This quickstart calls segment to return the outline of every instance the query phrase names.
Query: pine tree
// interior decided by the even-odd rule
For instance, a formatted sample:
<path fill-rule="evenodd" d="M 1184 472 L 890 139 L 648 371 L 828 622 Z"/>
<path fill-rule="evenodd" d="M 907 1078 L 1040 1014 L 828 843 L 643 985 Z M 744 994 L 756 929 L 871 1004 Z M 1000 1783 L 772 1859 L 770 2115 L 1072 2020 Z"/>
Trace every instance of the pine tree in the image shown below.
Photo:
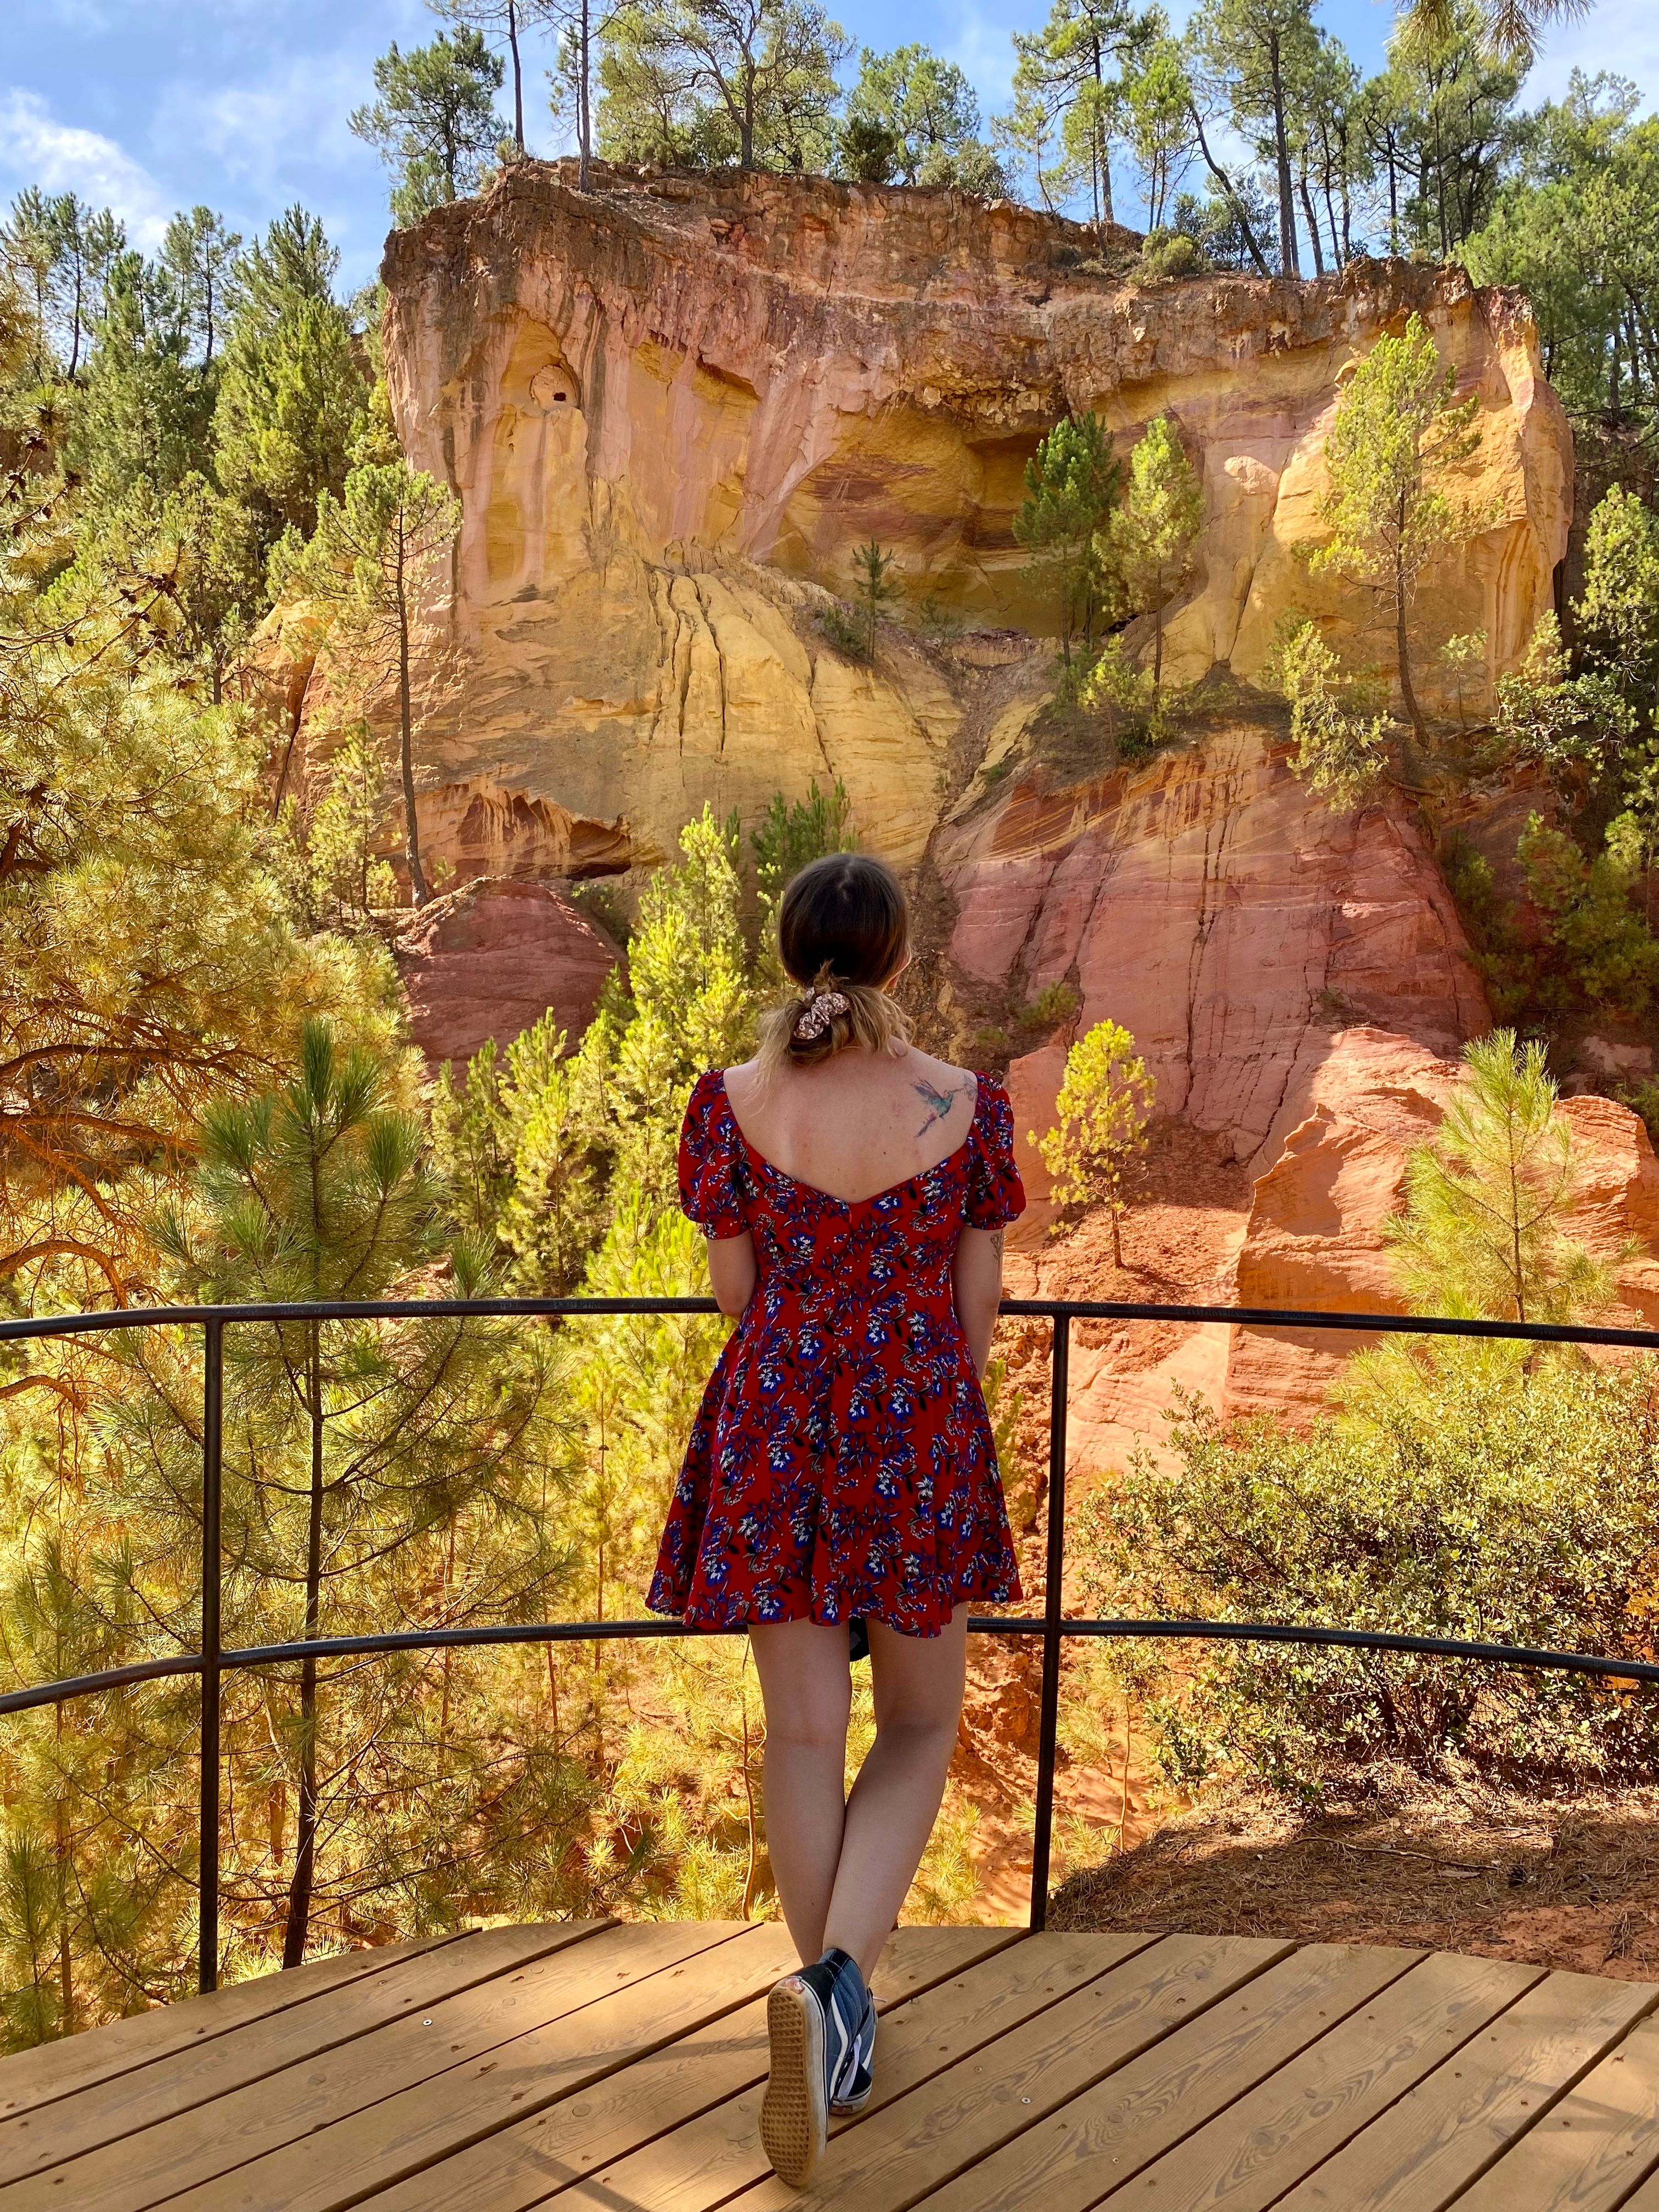
<path fill-rule="evenodd" d="M 1091 644 L 1104 583 L 1098 560 L 1096 538 L 1115 498 L 1120 471 L 1111 453 L 1109 435 L 1096 415 L 1090 413 L 1064 418 L 1042 440 L 1024 473 L 1025 496 L 1013 522 L 1015 538 L 1030 554 L 1030 572 L 1049 584 L 1055 595 L 1056 624 L 1065 669 L 1071 670 L 1073 639 L 1080 629 L 1086 647 Z"/>
<path fill-rule="evenodd" d="M 1068 1049 L 1064 1076 L 1056 1100 L 1057 1123 L 1039 1140 L 1033 1130 L 1027 1141 L 1037 1147 L 1052 1176 L 1054 1201 L 1064 1206 L 1103 1205 L 1109 1210 L 1115 1266 L 1123 1267 L 1120 1225 L 1127 1208 L 1133 1169 L 1145 1148 L 1155 1087 L 1128 1032 L 1109 1020 L 1097 1024 Z"/>
<path fill-rule="evenodd" d="M 307 531 L 314 522 L 320 494 L 340 495 L 364 423 L 369 394 L 349 316 L 331 295 L 339 258 L 318 220 L 295 206 L 273 224 L 241 260 L 214 420 L 216 476 L 223 489 L 254 507 L 273 541 L 285 524 Z"/>
<path fill-rule="evenodd" d="M 614 159 L 676 160 L 697 167 L 732 161 L 741 167 L 824 168 L 831 146 L 830 114 L 840 95 L 835 73 L 849 50 L 844 33 L 814 0 L 653 0 L 619 8 L 605 33 L 599 122 L 601 147 Z"/>
<path fill-rule="evenodd" d="M 431 894 L 421 854 L 414 767 L 410 630 L 424 597 L 433 590 L 461 522 L 460 503 L 447 488 L 401 460 L 365 463 L 349 472 L 338 501 L 325 489 L 318 499 L 315 531 L 307 543 L 290 531 L 272 554 L 271 593 L 307 599 L 326 621 L 326 647 L 331 658 L 368 685 L 397 678 L 400 777 L 404 818 L 406 858 L 414 904 L 425 904 Z"/>
<path fill-rule="evenodd" d="M 1480 448 L 1479 394 L 1458 401 L 1456 370 L 1441 362 L 1431 335 L 1414 313 L 1400 336 L 1384 332 L 1357 365 L 1342 393 L 1323 449 L 1331 485 L 1320 509 L 1332 536 L 1310 559 L 1314 573 L 1334 570 L 1370 587 L 1392 628 L 1400 688 L 1412 734 L 1425 745 L 1428 730 L 1412 674 L 1411 623 L 1418 586 L 1425 570 L 1453 544 L 1479 530 L 1481 518 L 1445 488 L 1446 475 Z M 1407 777 L 1415 781 L 1414 763 L 1407 762 Z"/>
<path fill-rule="evenodd" d="M 1164 611 L 1188 574 L 1203 520 L 1203 494 L 1179 434 L 1165 416 L 1155 418 L 1131 453 L 1127 489 L 1122 506 L 1110 514 L 1107 529 L 1109 558 L 1134 613 L 1152 613 L 1154 622 L 1153 682 L 1155 693 L 1161 692 Z"/>
<path fill-rule="evenodd" d="M 1090 215 L 1098 231 L 1115 221 L 1110 153 L 1122 126 L 1124 101 L 1121 78 L 1113 70 L 1133 45 L 1139 27 L 1132 8 L 1115 0 L 1054 0 L 1041 31 L 1013 34 L 1017 61 L 1013 82 L 1015 107 L 999 125 L 1006 138 L 1026 141 L 1039 190 L 1047 203 L 1052 191 L 1063 199 L 1086 186 Z M 1057 158 L 1047 164 L 1042 157 L 1044 143 L 1053 145 Z"/>
<path fill-rule="evenodd" d="M 558 1571 L 556 1533 L 544 1522 L 551 1373 L 533 1338 L 507 1339 L 485 1324 L 452 1322 L 248 1324 L 227 1334 L 227 1556 L 237 1562 L 235 1603 L 301 1610 L 289 1627 L 308 1638 L 341 1631 L 347 1621 L 433 1609 L 417 1593 L 435 1585 L 441 1620 L 474 1618 L 496 1602 L 545 1603 Z M 368 1050 L 344 1046 L 327 1023 L 306 1025 L 298 1069 L 281 1091 L 211 1109 L 204 1121 L 199 1200 L 164 1217 L 160 1237 L 185 1296 L 207 1302 L 332 1300 L 386 1297 L 440 1249 L 439 1188 L 428 1171 L 420 1119 L 398 1102 L 393 1070 Z M 398 1674 L 361 1684 L 348 1667 L 330 1703 L 319 1662 L 307 1659 L 279 1735 L 296 1803 L 293 1859 L 282 1910 L 285 1966 L 304 1956 L 321 1850 L 356 1816 L 366 1771 L 400 1763 L 392 1713 Z M 463 1248 L 451 1256 L 461 1296 L 482 1286 L 476 1264 Z M 441 1764 L 422 1779 L 436 1787 L 447 1780 Z M 331 1729 L 328 1761 L 319 1759 L 324 1726 Z"/>
<path fill-rule="evenodd" d="M 464 22 L 453 36 L 441 33 L 429 45 L 402 52 L 395 43 L 374 65 L 377 100 L 354 111 L 349 123 L 354 134 L 376 148 L 394 178 L 391 205 L 395 223 L 406 228 L 430 210 L 475 191 L 507 129 L 493 106 L 505 74 L 500 58 L 489 51 L 479 29 Z"/>
<path fill-rule="evenodd" d="M 1188 30 L 1195 52 L 1225 93 L 1234 126 L 1247 143 L 1258 146 L 1274 179 L 1280 268 L 1285 274 L 1300 274 L 1291 155 L 1291 125 L 1297 84 L 1317 48 L 1310 0 L 1204 0 Z"/>
<path fill-rule="evenodd" d="M 142 483 L 160 497 L 171 493 L 205 455 L 207 426 L 213 404 L 210 382 L 186 360 L 186 342 L 165 274 L 132 252 L 121 253 L 109 273 L 104 307 L 84 376 L 84 394 L 74 414 L 68 446 L 69 462 L 86 483 L 94 507 L 118 503 Z"/>
<path fill-rule="evenodd" d="M 912 43 L 884 55 L 866 47 L 860 55 L 860 76 L 848 96 L 842 142 L 885 146 L 890 157 L 885 175 L 907 184 L 955 186 L 993 196 L 1005 188 L 1001 173 L 981 137 L 977 100 L 964 72 L 921 45 Z"/>
<path fill-rule="evenodd" d="M 526 152 L 524 123 L 523 69 L 520 40 L 522 31 L 531 23 L 544 17 L 549 12 L 543 0 L 438 0 L 438 11 L 451 21 L 476 30 L 481 36 L 493 33 L 506 38 L 513 85 L 513 144 L 520 159 Z"/>
<path fill-rule="evenodd" d="M 129 550 L 103 535 L 72 561 L 75 497 L 61 488 L 44 494 L 20 474 L 0 506 L 9 519 L 0 573 L 0 959 L 9 986 L 0 998 L 0 1278 L 12 1297 L 46 1297 L 64 1304 L 125 1303 L 155 1276 L 144 1223 L 166 1182 L 186 1170 L 195 1119 L 209 1096 L 252 1083 L 307 1013 L 351 1000 L 359 986 L 353 962 L 296 943 L 262 849 L 261 746 L 240 723 L 191 699 L 172 656 L 180 623 L 179 556 L 146 531 Z"/>
<path fill-rule="evenodd" d="M 1611 1302 L 1610 1272 L 1568 1237 L 1564 1223 L 1582 1188 L 1581 1166 L 1539 1042 L 1519 1045 L 1513 1031 L 1502 1030 L 1465 1048 L 1465 1072 L 1433 1141 L 1413 1150 L 1407 1162 L 1407 1210 L 1383 1225 L 1399 1279 L 1413 1311 L 1465 1317 L 1564 1322 L 1586 1319 Z"/>
<path fill-rule="evenodd" d="M 162 248 L 162 263 L 173 283 L 184 327 L 201 344 L 203 367 L 211 368 L 223 329 L 242 235 L 228 228 L 215 211 L 199 204 L 187 214 L 176 215 L 168 224 Z"/>
<path fill-rule="evenodd" d="M 864 621 L 866 657 L 873 660 L 878 624 L 884 609 L 901 598 L 902 589 L 896 556 L 873 538 L 854 550 L 852 562 L 855 578 L 854 596 Z"/>

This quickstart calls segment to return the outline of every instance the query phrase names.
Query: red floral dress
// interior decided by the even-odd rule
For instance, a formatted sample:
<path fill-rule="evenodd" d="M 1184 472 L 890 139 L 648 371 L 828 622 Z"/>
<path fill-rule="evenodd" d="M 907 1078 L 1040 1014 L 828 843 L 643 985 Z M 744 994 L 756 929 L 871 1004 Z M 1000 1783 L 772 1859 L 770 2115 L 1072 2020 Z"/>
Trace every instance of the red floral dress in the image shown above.
<path fill-rule="evenodd" d="M 793 1179 L 756 1153 L 736 1124 L 720 1070 L 700 1078 L 686 1110 L 678 1158 L 682 1206 L 711 1239 L 752 1234 L 758 1267 L 757 1288 L 709 1379 L 668 1516 L 647 1604 L 707 1630 L 808 1617 L 825 1625 L 872 1617 L 908 1635 L 936 1636 L 961 1602 L 1001 1604 L 1022 1596 L 983 1395 L 954 1306 L 951 1273 L 962 1225 L 996 1229 L 1022 1212 L 1025 1196 L 1012 1160 L 1012 1112 L 1002 1085 L 981 1075 L 969 1133 L 945 1161 L 871 1198 L 849 1204 Z"/>

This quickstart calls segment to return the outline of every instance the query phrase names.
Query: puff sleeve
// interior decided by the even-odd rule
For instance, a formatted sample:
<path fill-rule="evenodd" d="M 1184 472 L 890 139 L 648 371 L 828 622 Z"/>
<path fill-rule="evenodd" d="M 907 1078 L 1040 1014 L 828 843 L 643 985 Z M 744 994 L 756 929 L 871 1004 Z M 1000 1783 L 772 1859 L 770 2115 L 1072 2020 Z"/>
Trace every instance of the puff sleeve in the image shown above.
<path fill-rule="evenodd" d="M 734 1237 L 745 1233 L 749 1226 L 737 1185 L 736 1134 L 720 1073 L 713 1070 L 700 1077 L 689 1100 L 680 1137 L 678 1167 L 680 1201 L 683 1212 L 711 1241 Z"/>
<path fill-rule="evenodd" d="M 1024 1212 L 1027 1200 L 1014 1158 L 1014 1129 L 1012 1106 L 1004 1085 L 992 1078 L 981 1074 L 979 1104 L 975 1124 L 964 1218 L 968 1224 L 980 1230 L 995 1230 L 1012 1221 Z"/>

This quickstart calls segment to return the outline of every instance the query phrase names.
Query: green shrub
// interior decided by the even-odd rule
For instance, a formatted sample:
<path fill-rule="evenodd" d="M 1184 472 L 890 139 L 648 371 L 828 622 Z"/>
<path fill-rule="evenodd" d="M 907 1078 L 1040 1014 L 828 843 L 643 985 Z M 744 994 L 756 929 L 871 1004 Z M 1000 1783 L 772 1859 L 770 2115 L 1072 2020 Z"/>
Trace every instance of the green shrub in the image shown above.
<path fill-rule="evenodd" d="M 1177 279 L 1203 273 L 1209 266 L 1195 240 L 1183 232 L 1157 228 L 1146 234 L 1136 273 L 1144 279 L 1155 281 Z"/>
<path fill-rule="evenodd" d="M 1542 919 L 1547 940 L 1553 950 L 1556 992 L 1544 996 L 1551 1010 L 1578 1001 L 1627 1019 L 1638 1019 L 1648 1009 L 1659 974 L 1659 944 L 1632 899 L 1640 870 L 1617 836 L 1610 836 L 1605 851 L 1591 860 L 1565 832 L 1549 827 L 1534 813 L 1517 843 L 1517 857 L 1525 870 L 1529 894 Z"/>
<path fill-rule="evenodd" d="M 1139 1453 L 1120 1481 L 1097 1492 L 1080 1516 L 1079 1556 L 1091 1612 L 1332 1625 L 1653 1658 L 1659 1572 L 1659 1367 L 1649 1360 L 1612 1372 L 1571 1355 L 1485 1346 L 1394 1353 L 1359 1378 L 1345 1415 L 1297 1437 L 1265 1416 L 1227 1425 L 1198 1400 L 1183 1400 L 1172 1429 L 1173 1467 Z M 1659 1744 L 1659 1710 L 1650 1696 L 1622 1697 L 1569 1674 L 1529 1674 L 1455 1660 L 1281 1646 L 1191 1643 L 1159 1646 L 1144 1712 L 1166 1774 L 1188 1786 L 1221 1766 L 1306 1801 L 1391 1766 L 1442 1778 L 1462 1765 L 1510 1777 L 1613 1779 L 1650 1771 Z"/>
<path fill-rule="evenodd" d="M 818 626 L 828 642 L 839 653 L 847 658 L 862 660 L 867 658 L 866 627 L 859 616 L 839 599 L 830 599 L 817 611 Z"/>

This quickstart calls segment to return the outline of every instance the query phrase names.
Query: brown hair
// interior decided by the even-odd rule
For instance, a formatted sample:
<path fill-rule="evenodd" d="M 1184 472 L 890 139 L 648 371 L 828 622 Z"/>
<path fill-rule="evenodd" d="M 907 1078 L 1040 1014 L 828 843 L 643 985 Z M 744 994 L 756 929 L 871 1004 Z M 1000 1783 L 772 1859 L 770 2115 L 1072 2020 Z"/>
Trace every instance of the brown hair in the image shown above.
<path fill-rule="evenodd" d="M 759 1059 L 764 1073 L 783 1065 L 814 1065 L 854 1043 L 873 1052 L 902 1050 L 908 1041 L 907 1017 L 885 988 L 903 964 L 908 945 L 908 905 L 898 878 L 884 863 L 866 854 L 841 852 L 826 855 L 802 868 L 785 890 L 779 916 L 779 950 L 783 967 L 798 988 L 763 1020 Z"/>

